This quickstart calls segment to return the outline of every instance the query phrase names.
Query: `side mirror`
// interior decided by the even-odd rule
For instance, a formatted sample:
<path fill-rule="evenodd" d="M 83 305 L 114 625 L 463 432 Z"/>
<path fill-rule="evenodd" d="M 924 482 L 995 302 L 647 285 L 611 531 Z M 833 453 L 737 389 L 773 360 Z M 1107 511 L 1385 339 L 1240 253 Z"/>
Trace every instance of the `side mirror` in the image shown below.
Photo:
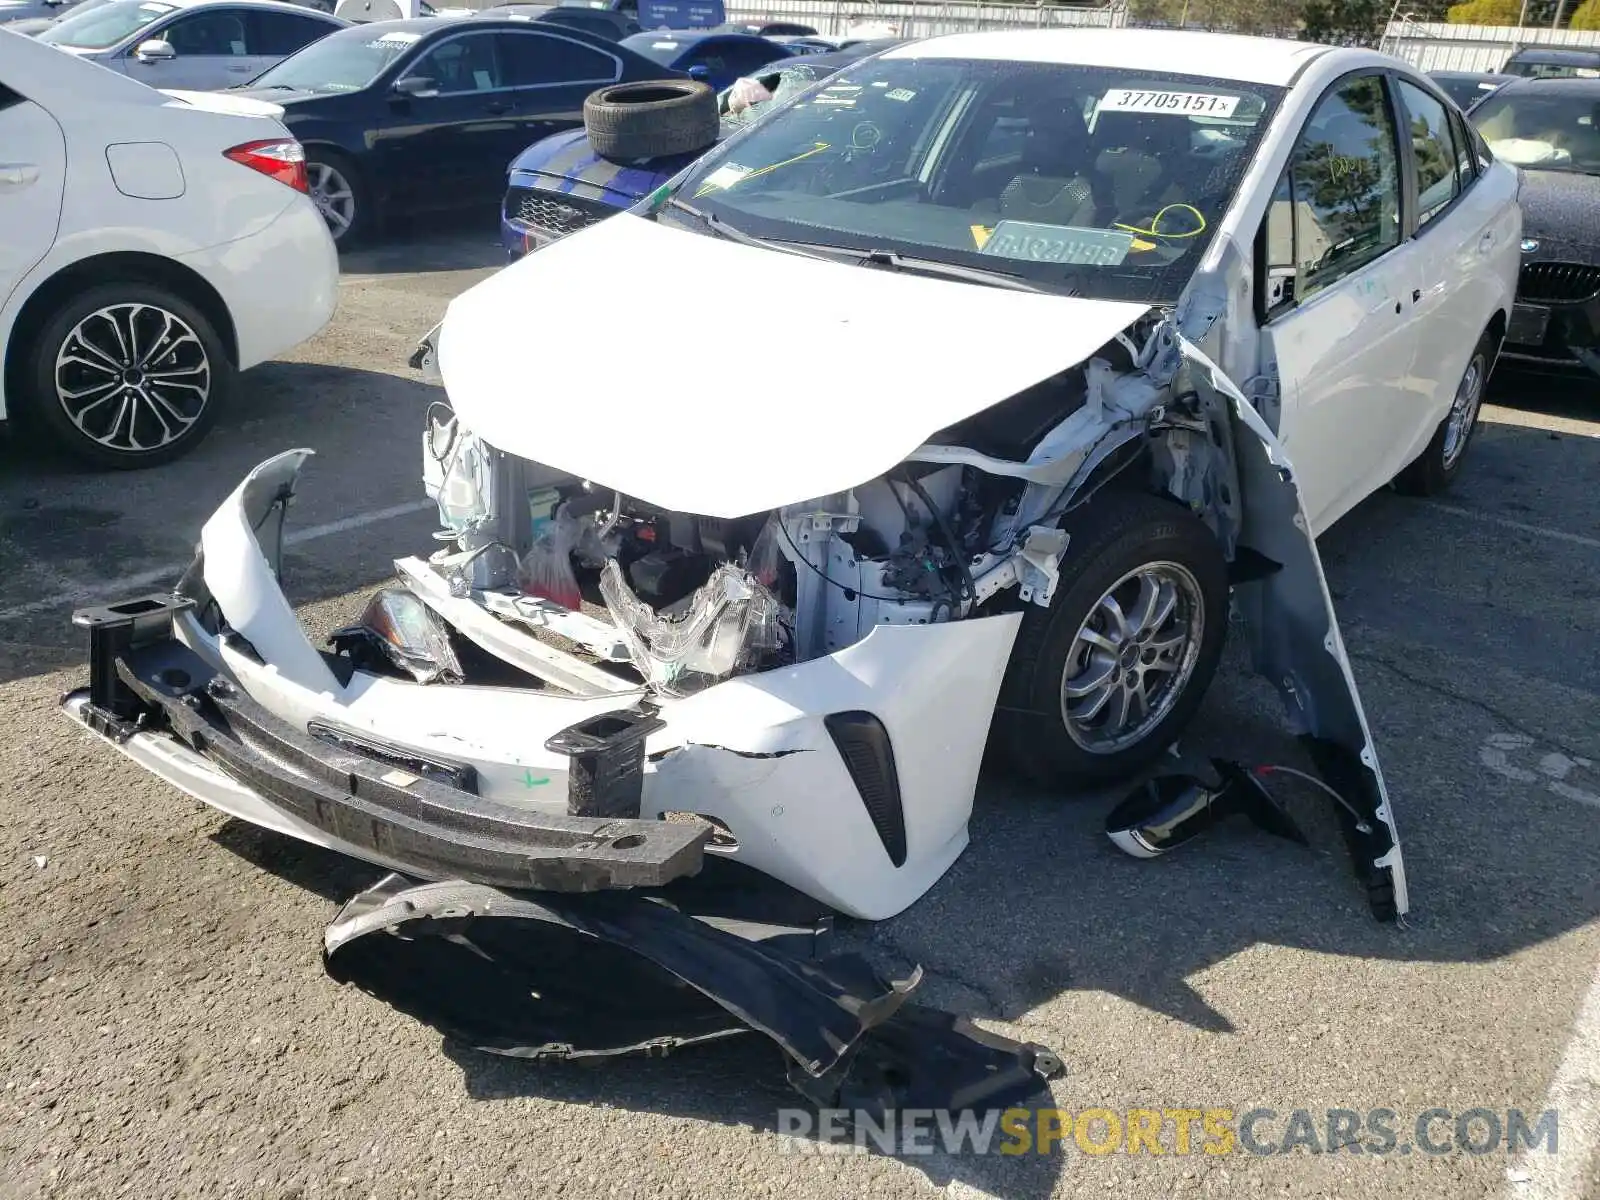
<path fill-rule="evenodd" d="M 429 77 L 417 76 L 409 76 L 396 82 L 393 87 L 393 94 L 399 98 L 430 98 L 438 95 L 438 88 L 435 80 Z"/>
<path fill-rule="evenodd" d="M 703 65 L 695 65 L 688 68 L 687 73 L 690 79 L 702 82 L 707 82 L 710 78 L 711 73 L 709 68 Z"/>
<path fill-rule="evenodd" d="M 151 63 L 174 60 L 177 56 L 176 52 L 169 42 L 158 38 L 144 41 L 137 46 L 134 55 L 137 61 L 144 63 Z"/>

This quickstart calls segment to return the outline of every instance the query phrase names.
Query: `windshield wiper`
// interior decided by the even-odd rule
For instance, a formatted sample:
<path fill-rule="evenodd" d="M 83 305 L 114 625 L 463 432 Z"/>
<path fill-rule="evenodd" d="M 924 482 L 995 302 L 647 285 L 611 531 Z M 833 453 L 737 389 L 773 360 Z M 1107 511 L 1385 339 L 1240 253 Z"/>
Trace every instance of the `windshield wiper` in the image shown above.
<path fill-rule="evenodd" d="M 667 199 L 666 205 L 684 213 L 700 222 L 717 235 L 742 244 L 759 248 L 797 254 L 806 257 L 816 258 L 821 256 L 793 243 L 760 238 L 730 225 L 716 215 L 697 208 L 674 196 Z"/>
<path fill-rule="evenodd" d="M 882 267 L 1041 294 L 1076 295 L 1076 288 L 1064 293 L 1059 289 L 1048 288 L 1034 284 L 1014 274 L 1002 271 L 960 265 L 937 260 L 906 256 L 894 251 L 880 250 L 868 250 L 860 259 L 860 264 Z"/>

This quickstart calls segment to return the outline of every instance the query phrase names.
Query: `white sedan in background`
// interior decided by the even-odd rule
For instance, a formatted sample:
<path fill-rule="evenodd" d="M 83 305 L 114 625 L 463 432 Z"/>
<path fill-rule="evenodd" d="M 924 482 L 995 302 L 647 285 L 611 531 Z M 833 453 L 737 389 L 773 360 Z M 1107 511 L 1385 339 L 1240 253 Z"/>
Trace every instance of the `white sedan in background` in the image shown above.
<path fill-rule="evenodd" d="M 228 399 L 237 372 L 275 356 L 317 333 L 331 317 L 337 300 L 337 259 L 325 225 L 307 194 L 303 152 L 267 104 L 199 93 L 165 94 L 66 55 L 41 42 L 0 29 L 0 399 L 0 419 L 24 418 L 80 458 L 105 467 L 143 467 L 175 458 L 198 442 Z"/>

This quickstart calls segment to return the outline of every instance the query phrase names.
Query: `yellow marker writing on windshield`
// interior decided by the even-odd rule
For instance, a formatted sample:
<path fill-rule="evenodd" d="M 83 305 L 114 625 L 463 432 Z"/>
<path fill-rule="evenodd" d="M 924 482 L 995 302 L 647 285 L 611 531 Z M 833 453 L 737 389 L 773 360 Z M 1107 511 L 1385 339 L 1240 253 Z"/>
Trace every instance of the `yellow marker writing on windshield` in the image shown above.
<path fill-rule="evenodd" d="M 830 144 L 823 142 L 815 142 L 812 148 L 792 158 L 749 171 L 728 184 L 705 182 L 694 194 L 694 198 L 699 198 L 711 191 L 724 190 L 744 181 L 795 163 L 830 149 Z"/>

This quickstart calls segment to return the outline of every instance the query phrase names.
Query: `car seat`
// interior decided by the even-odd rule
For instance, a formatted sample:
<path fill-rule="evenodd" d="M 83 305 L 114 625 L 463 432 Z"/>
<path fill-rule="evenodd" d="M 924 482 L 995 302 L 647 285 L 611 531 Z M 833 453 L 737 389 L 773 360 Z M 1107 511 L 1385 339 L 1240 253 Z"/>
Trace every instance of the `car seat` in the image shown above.
<path fill-rule="evenodd" d="M 1071 226 L 1093 219 L 1092 185 L 1082 169 L 1089 160 L 1088 131 L 1070 96 L 1044 102 L 1028 116 L 1028 133 L 1021 152 L 1019 172 L 998 196 L 1001 218 Z"/>

